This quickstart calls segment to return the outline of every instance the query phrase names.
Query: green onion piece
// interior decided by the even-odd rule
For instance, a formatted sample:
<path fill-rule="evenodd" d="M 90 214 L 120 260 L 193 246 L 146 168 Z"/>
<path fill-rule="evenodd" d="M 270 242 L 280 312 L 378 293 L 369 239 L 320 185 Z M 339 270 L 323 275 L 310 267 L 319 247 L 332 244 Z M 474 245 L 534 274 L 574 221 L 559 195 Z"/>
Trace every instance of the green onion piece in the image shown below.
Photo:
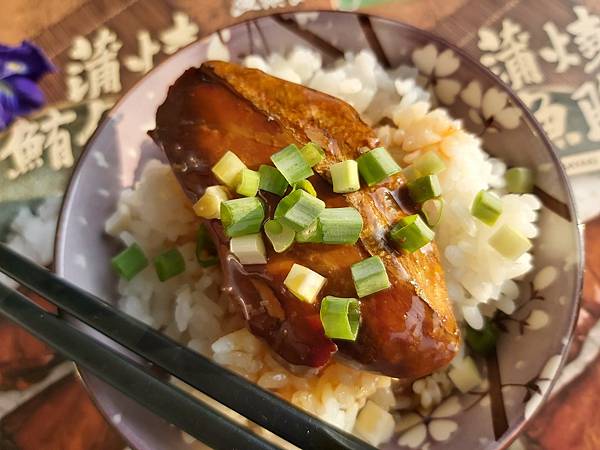
<path fill-rule="evenodd" d="M 185 262 L 183 257 L 177 248 L 173 248 L 157 256 L 154 260 L 154 264 L 156 272 L 160 281 L 163 282 L 180 274 L 185 271 Z"/>
<path fill-rule="evenodd" d="M 301 243 L 322 243 L 322 230 L 321 225 L 319 220 L 317 218 L 312 224 L 300 231 L 296 233 L 296 242 Z"/>
<path fill-rule="evenodd" d="M 421 177 L 423 175 L 418 171 L 417 171 L 413 164 L 411 164 L 403 169 L 402 171 L 402 175 L 403 175 L 407 183 L 415 180 Z"/>
<path fill-rule="evenodd" d="M 427 175 L 408 183 L 407 187 L 408 187 L 410 196 L 413 201 L 417 203 L 422 203 L 430 199 L 438 197 L 441 195 L 441 188 L 438 177 L 435 175 Z"/>
<path fill-rule="evenodd" d="M 272 155 L 271 159 L 274 164 L 290 185 L 314 175 L 311 167 L 303 157 L 299 149 L 293 143 L 278 152 Z"/>
<path fill-rule="evenodd" d="M 293 184 L 293 190 L 300 189 L 304 190 L 305 191 L 311 195 L 315 197 L 317 197 L 317 193 L 314 187 L 310 181 L 306 180 L 303 180 L 299 182 Z"/>
<path fill-rule="evenodd" d="M 322 236 L 322 242 L 326 244 L 355 244 L 359 238 L 363 225 L 362 217 L 356 209 L 351 207 L 344 207 L 342 208 L 327 208 L 320 213 L 318 220 L 321 226 Z"/>
<path fill-rule="evenodd" d="M 277 220 L 268 220 L 264 226 L 264 231 L 271 243 L 275 252 L 281 253 L 288 249 L 294 242 L 295 238 L 295 232 L 290 228 L 282 224 Z"/>
<path fill-rule="evenodd" d="M 200 198 L 193 206 L 193 210 L 197 216 L 207 219 L 220 219 L 220 203 L 229 199 L 229 191 L 223 186 L 216 185 L 218 186 L 210 186 L 206 188 L 204 193 Z"/>
<path fill-rule="evenodd" d="M 303 157 L 310 167 L 312 167 L 320 162 L 324 159 L 325 153 L 321 147 L 314 143 L 310 142 L 303 146 L 300 150 Z"/>
<path fill-rule="evenodd" d="M 221 219 L 227 235 L 230 237 L 240 236 L 259 232 L 265 214 L 263 205 L 259 198 L 255 197 L 246 197 L 222 202 L 220 211 Z"/>
<path fill-rule="evenodd" d="M 149 262 L 142 249 L 137 243 L 134 243 L 111 259 L 111 265 L 116 272 L 123 278 L 129 281 L 136 275 L 148 266 Z"/>
<path fill-rule="evenodd" d="M 363 154 L 357 159 L 358 169 L 362 177 L 369 186 L 371 186 L 384 180 L 388 177 L 401 171 L 400 167 L 384 147 L 378 147 Z"/>
<path fill-rule="evenodd" d="M 384 265 L 379 256 L 372 256 L 351 266 L 351 271 L 358 297 L 361 298 L 366 296 L 388 288 L 390 285 L 389 279 Z"/>
<path fill-rule="evenodd" d="M 203 267 L 208 267 L 216 265 L 219 261 L 214 243 L 211 238 L 205 224 L 200 224 L 197 232 L 196 247 L 196 257 L 199 264 Z"/>
<path fill-rule="evenodd" d="M 506 190 L 511 193 L 529 193 L 533 191 L 535 179 L 534 174 L 532 170 L 524 167 L 514 167 L 505 171 Z"/>
<path fill-rule="evenodd" d="M 355 341 L 357 336 L 360 322 L 360 308 L 358 300 L 354 298 L 341 298 L 330 296 L 323 297 L 320 307 L 320 317 L 326 336 L 332 339 L 339 339 Z"/>
<path fill-rule="evenodd" d="M 445 163 L 435 150 L 431 150 L 416 158 L 412 165 L 416 171 L 423 175 L 437 174 L 443 171 L 446 167 Z"/>
<path fill-rule="evenodd" d="M 260 232 L 253 234 L 232 237 L 230 241 L 230 250 L 238 259 L 243 264 L 265 264 L 267 263 L 265 246 Z"/>
<path fill-rule="evenodd" d="M 428 227 L 418 214 L 407 216 L 401 219 L 390 231 L 390 237 L 398 247 L 411 253 L 421 248 L 433 240 L 434 236 L 434 232 Z"/>
<path fill-rule="evenodd" d="M 240 171 L 247 167 L 234 152 L 227 151 L 213 167 L 212 170 L 213 174 L 224 184 L 228 186 L 229 188 L 234 189 L 238 180 L 238 175 Z"/>
<path fill-rule="evenodd" d="M 360 183 L 358 169 L 358 163 L 353 160 L 347 160 L 332 165 L 330 168 L 331 177 L 333 186 L 333 191 L 337 193 L 346 193 L 358 191 L 360 188 Z"/>
<path fill-rule="evenodd" d="M 491 236 L 488 242 L 498 252 L 505 257 L 512 260 L 516 260 L 523 254 L 529 250 L 532 246 L 531 241 L 520 232 L 509 225 L 504 224 Z"/>
<path fill-rule="evenodd" d="M 308 303 L 314 303 L 319 292 L 325 284 L 326 280 L 324 277 L 308 268 L 298 264 L 294 264 L 284 281 L 284 285 L 299 299 Z"/>
<path fill-rule="evenodd" d="M 264 191 L 270 192 L 279 196 L 283 196 L 285 193 L 289 184 L 280 172 L 274 167 L 266 165 L 262 165 L 259 167 L 259 171 L 260 179 L 259 188 Z"/>
<path fill-rule="evenodd" d="M 489 226 L 493 226 L 501 215 L 502 211 L 502 200 L 495 194 L 485 190 L 479 191 L 474 200 L 471 207 L 471 215 L 478 219 L 485 224 Z"/>
<path fill-rule="evenodd" d="M 236 192 L 241 195 L 247 197 L 252 197 L 256 196 L 259 186 L 260 180 L 260 176 L 258 172 L 245 168 L 240 171 L 238 175 L 238 183 L 236 188 Z"/>
<path fill-rule="evenodd" d="M 476 330 L 468 326 L 466 332 L 466 342 L 473 351 L 481 355 L 486 356 L 492 353 L 496 347 L 496 343 L 499 333 L 497 328 L 489 319 L 481 330 Z"/>
<path fill-rule="evenodd" d="M 423 203 L 421 210 L 429 226 L 433 227 L 437 225 L 441 219 L 444 205 L 444 201 L 442 197 L 428 200 Z"/>
<path fill-rule="evenodd" d="M 280 220 L 281 223 L 291 228 L 295 231 L 300 231 L 313 223 L 313 222 L 325 208 L 325 203 L 321 200 L 312 196 L 302 189 L 299 189 L 292 192 L 282 199 L 277 206 L 274 214 L 274 218 Z"/>

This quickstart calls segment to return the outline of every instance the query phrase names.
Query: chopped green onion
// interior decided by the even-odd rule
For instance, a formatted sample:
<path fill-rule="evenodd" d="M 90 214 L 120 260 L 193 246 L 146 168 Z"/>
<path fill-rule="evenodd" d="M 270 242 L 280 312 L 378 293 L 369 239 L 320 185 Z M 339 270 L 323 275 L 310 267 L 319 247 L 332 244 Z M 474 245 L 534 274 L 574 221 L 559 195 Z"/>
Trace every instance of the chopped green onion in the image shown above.
<path fill-rule="evenodd" d="M 489 319 L 481 330 L 476 330 L 468 326 L 466 332 L 466 342 L 473 351 L 484 356 L 491 354 L 496 347 L 496 343 L 498 336 L 498 329 Z"/>
<path fill-rule="evenodd" d="M 402 169 L 402 173 L 407 183 L 413 181 L 422 176 L 419 171 L 415 168 L 413 164 L 412 164 Z"/>
<path fill-rule="evenodd" d="M 260 232 L 253 234 L 232 237 L 230 241 L 230 250 L 238 259 L 243 264 L 265 264 L 267 263 L 265 246 Z"/>
<path fill-rule="evenodd" d="M 295 232 L 290 228 L 282 224 L 277 220 L 268 220 L 264 226 L 264 230 L 276 253 L 281 253 L 288 249 L 293 243 L 295 239 Z"/>
<path fill-rule="evenodd" d="M 352 244 L 356 243 L 362 230 L 363 222 L 361 215 L 355 208 L 349 207 L 341 208 L 327 208 L 320 213 L 318 220 L 321 226 L 322 236 L 322 242 L 326 244 Z"/>
<path fill-rule="evenodd" d="M 324 277 L 308 268 L 298 264 L 294 264 L 284 281 L 284 285 L 299 299 L 308 303 L 314 303 L 320 290 L 322 289 L 326 281 Z"/>
<path fill-rule="evenodd" d="M 444 205 L 444 201 L 442 197 L 436 198 L 425 201 L 422 206 L 422 212 L 429 226 L 433 227 L 437 225 L 441 219 Z"/>
<path fill-rule="evenodd" d="M 520 232 L 509 225 L 504 224 L 491 236 L 488 242 L 498 252 L 505 257 L 512 260 L 516 260 L 523 254 L 529 250 L 532 246 L 531 241 Z"/>
<path fill-rule="evenodd" d="M 280 220 L 282 224 L 286 225 L 296 231 L 300 231 L 310 225 L 319 215 L 325 208 L 325 203 L 321 200 L 312 196 L 302 189 L 299 189 L 292 192 L 282 199 L 277 206 L 274 214 L 274 218 Z"/>
<path fill-rule="evenodd" d="M 185 262 L 183 256 L 177 248 L 173 248 L 157 256 L 154 260 L 154 264 L 156 272 L 160 281 L 163 282 L 180 274 L 185 271 Z"/>
<path fill-rule="evenodd" d="M 289 184 L 277 168 L 270 166 L 266 165 L 260 165 L 259 170 L 260 179 L 259 188 L 264 191 L 270 192 L 279 196 L 283 196 Z"/>
<path fill-rule="evenodd" d="M 360 183 L 358 169 L 358 163 L 353 160 L 347 160 L 332 165 L 330 168 L 331 177 L 333 186 L 333 191 L 337 193 L 346 193 L 358 191 L 360 188 Z"/>
<path fill-rule="evenodd" d="M 221 219 L 227 235 L 232 237 L 256 233 L 260 231 L 261 225 L 265 214 L 262 202 L 256 197 L 246 197 L 225 201 L 221 203 Z"/>
<path fill-rule="evenodd" d="M 240 171 L 247 167 L 234 152 L 227 151 L 213 167 L 212 172 L 219 180 L 230 188 L 234 189 L 238 180 L 238 175 Z"/>
<path fill-rule="evenodd" d="M 435 175 L 427 175 L 408 183 L 407 187 L 408 187 L 410 196 L 413 201 L 417 203 L 422 203 L 430 199 L 435 198 L 441 195 L 441 188 L 438 177 Z"/>
<path fill-rule="evenodd" d="M 485 224 L 489 226 L 493 226 L 501 215 L 502 211 L 502 200 L 495 194 L 485 190 L 479 191 L 474 200 L 471 207 L 471 215 L 478 219 Z"/>
<path fill-rule="evenodd" d="M 193 210 L 197 216 L 207 219 L 220 219 L 220 203 L 229 199 L 229 191 L 223 186 L 210 186 L 205 189 L 204 193 L 200 198 L 193 206 Z"/>
<path fill-rule="evenodd" d="M 252 197 L 256 196 L 259 186 L 260 180 L 260 176 L 258 172 L 245 168 L 240 171 L 238 175 L 238 183 L 236 188 L 236 192 L 241 195 L 247 197 Z"/>
<path fill-rule="evenodd" d="M 358 297 L 361 298 L 388 288 L 390 285 L 389 279 L 384 265 L 379 256 L 372 256 L 351 266 L 351 271 Z"/>
<path fill-rule="evenodd" d="M 296 233 L 296 242 L 301 243 L 322 243 L 322 230 L 321 225 L 319 220 L 317 218 L 312 224 L 300 231 Z"/>
<path fill-rule="evenodd" d="M 149 262 L 140 246 L 136 243 L 134 243 L 111 259 L 111 264 L 114 270 L 122 277 L 129 281 L 136 275 L 148 266 Z"/>
<path fill-rule="evenodd" d="M 301 153 L 306 162 L 312 167 L 320 162 L 324 159 L 325 153 L 321 147 L 316 144 L 310 142 L 303 146 L 300 150 Z"/>
<path fill-rule="evenodd" d="M 384 180 L 388 177 L 401 171 L 400 167 L 389 153 L 384 147 L 378 147 L 363 154 L 357 159 L 358 169 L 360 174 L 368 185 L 371 186 Z"/>
<path fill-rule="evenodd" d="M 461 392 L 465 394 L 473 390 L 482 384 L 483 379 L 475 362 L 471 356 L 463 356 L 462 358 L 458 358 L 453 361 L 451 367 L 447 373 L 448 377 L 454 386 L 456 386 Z"/>
<path fill-rule="evenodd" d="M 421 248 L 433 240 L 434 236 L 434 232 L 428 227 L 418 214 L 407 216 L 401 219 L 390 231 L 390 237 L 398 247 L 411 253 Z"/>
<path fill-rule="evenodd" d="M 535 180 L 534 174 L 532 170 L 524 167 L 514 167 L 505 171 L 506 190 L 511 193 L 528 193 L 532 192 Z"/>
<path fill-rule="evenodd" d="M 311 167 L 304 158 L 298 148 L 293 144 L 292 144 L 272 155 L 271 159 L 274 164 L 290 185 L 314 175 Z"/>
<path fill-rule="evenodd" d="M 437 174 L 444 170 L 446 166 L 443 160 L 435 150 L 431 150 L 416 158 L 412 165 L 417 172 L 423 175 Z"/>
<path fill-rule="evenodd" d="M 216 265 L 219 261 L 214 243 L 211 238 L 205 225 L 201 224 L 198 229 L 196 243 L 196 257 L 199 264 L 203 267 L 208 267 Z"/>
<path fill-rule="evenodd" d="M 339 339 L 355 341 L 357 336 L 360 322 L 360 308 L 358 300 L 354 298 L 341 298 L 330 296 L 323 297 L 320 307 L 320 317 L 326 336 L 332 339 Z"/>
<path fill-rule="evenodd" d="M 311 195 L 315 197 L 317 197 L 317 193 L 314 187 L 310 181 L 306 180 L 303 180 L 299 182 L 293 184 L 293 190 L 300 189 L 304 190 L 305 191 Z"/>

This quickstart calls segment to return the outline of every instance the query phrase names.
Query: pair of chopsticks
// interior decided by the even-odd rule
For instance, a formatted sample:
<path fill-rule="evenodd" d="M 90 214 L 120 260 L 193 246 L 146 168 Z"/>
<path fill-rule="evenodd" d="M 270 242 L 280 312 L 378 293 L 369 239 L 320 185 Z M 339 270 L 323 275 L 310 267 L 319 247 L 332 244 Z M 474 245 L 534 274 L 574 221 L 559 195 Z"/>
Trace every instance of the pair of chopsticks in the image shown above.
<path fill-rule="evenodd" d="M 114 308 L 93 295 L 59 278 L 44 268 L 19 255 L 3 244 L 0 244 L 0 271 L 45 298 L 59 308 L 156 366 L 287 441 L 303 449 L 344 449 L 357 450 L 374 448 L 354 436 L 325 423 L 230 371 L 216 364 L 209 359 L 182 346 L 156 330 Z M 142 365 L 93 338 L 59 315 L 48 313 L 20 293 L 0 283 L 0 313 L 22 326 L 60 352 L 154 413 L 211 447 L 217 449 L 275 449 L 279 448 L 231 419 L 150 371 L 147 363 Z"/>

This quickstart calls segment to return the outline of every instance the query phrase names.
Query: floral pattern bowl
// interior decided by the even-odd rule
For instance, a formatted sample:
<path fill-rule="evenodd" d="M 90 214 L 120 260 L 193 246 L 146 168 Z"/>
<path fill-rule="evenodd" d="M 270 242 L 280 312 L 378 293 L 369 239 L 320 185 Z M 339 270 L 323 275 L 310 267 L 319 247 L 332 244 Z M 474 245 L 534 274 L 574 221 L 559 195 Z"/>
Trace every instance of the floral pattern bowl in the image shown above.
<path fill-rule="evenodd" d="M 543 204 L 539 220 L 540 233 L 534 248 L 535 270 L 519 281 L 523 298 L 513 315 L 499 315 L 495 320 L 501 331 L 496 353 L 478 362 L 486 379 L 478 389 L 464 394 L 453 394 L 430 412 L 403 412 L 393 439 L 385 448 L 504 449 L 540 406 L 555 381 L 566 354 L 578 310 L 582 276 L 582 241 L 568 182 L 551 145 L 538 124 L 524 106 L 500 80 L 458 49 L 430 34 L 396 22 L 352 13 L 320 12 L 314 20 L 306 22 L 305 15 L 290 14 L 264 17 L 230 27 L 189 46 L 153 70 L 115 106 L 79 161 L 68 191 L 60 220 L 56 250 L 56 270 L 60 275 L 109 301 L 116 299 L 116 280 L 109 268 L 110 257 L 116 252 L 115 244 L 104 236 L 103 223 L 114 210 L 120 192 L 134 183 L 145 161 L 163 157 L 145 133 L 153 127 L 155 110 L 162 101 L 170 84 L 187 68 L 207 59 L 226 55 L 236 62 L 249 53 L 282 52 L 300 43 L 321 52 L 326 64 L 347 52 L 370 48 L 384 66 L 413 65 L 418 69 L 422 83 L 453 116 L 462 119 L 467 129 L 481 137 L 485 150 L 510 164 L 536 168 L 538 175 L 535 191 Z M 144 450 L 189 448 L 181 434 L 83 370 L 82 377 L 99 406 L 135 448 Z"/>

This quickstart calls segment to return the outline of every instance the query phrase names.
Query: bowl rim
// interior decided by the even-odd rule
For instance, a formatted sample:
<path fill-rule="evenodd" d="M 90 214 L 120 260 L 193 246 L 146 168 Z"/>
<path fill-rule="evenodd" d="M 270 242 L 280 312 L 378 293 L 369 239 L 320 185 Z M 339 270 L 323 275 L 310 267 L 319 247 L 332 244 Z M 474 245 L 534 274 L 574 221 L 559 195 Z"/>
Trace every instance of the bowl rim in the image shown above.
<path fill-rule="evenodd" d="M 567 336 L 556 374 L 560 373 L 565 365 L 568 353 L 572 343 L 579 313 L 582 303 L 584 268 L 585 270 L 584 224 L 580 223 L 575 204 L 575 196 L 568 177 L 550 139 L 534 115 L 511 87 L 467 52 L 461 48 L 432 32 L 398 20 L 371 13 L 317 8 L 313 9 L 266 12 L 218 28 L 183 47 L 154 66 L 150 71 L 134 82 L 128 90 L 124 92 L 107 112 L 103 120 L 88 140 L 74 166 L 62 199 L 56 231 L 53 252 L 53 269 L 59 276 L 63 276 L 64 256 L 62 243 L 65 236 L 66 212 L 76 189 L 76 183 L 85 159 L 97 137 L 104 132 L 113 114 L 146 79 L 157 69 L 169 63 L 176 54 L 209 39 L 215 34 L 231 28 L 268 18 L 303 13 L 314 13 L 334 15 L 349 15 L 387 22 L 411 33 L 423 36 L 426 40 L 450 49 L 460 56 L 462 60 L 484 72 L 508 95 L 511 102 L 521 110 L 527 120 L 528 124 L 542 142 L 557 172 L 567 197 L 565 205 L 568 210 L 570 218 L 577 230 L 575 244 L 577 248 L 576 275 Z M 504 432 L 497 444 L 496 450 L 506 450 L 530 422 L 535 418 L 547 401 L 558 378 L 555 374 L 535 410 L 528 418 L 522 417 Z M 106 421 L 114 426 L 130 448 L 137 449 L 126 435 L 122 433 L 118 424 L 114 424 L 109 414 L 98 400 L 94 390 L 88 384 L 89 373 L 74 362 L 76 375 L 81 381 L 91 400 Z"/>

